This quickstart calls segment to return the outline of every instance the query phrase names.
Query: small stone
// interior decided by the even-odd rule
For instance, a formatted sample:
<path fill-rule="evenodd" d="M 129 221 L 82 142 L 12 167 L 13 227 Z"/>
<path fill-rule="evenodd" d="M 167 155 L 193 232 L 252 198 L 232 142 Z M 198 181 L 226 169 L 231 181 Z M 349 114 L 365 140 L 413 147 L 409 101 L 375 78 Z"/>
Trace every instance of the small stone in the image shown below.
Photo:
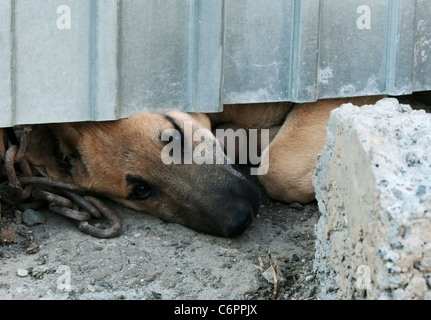
<path fill-rule="evenodd" d="M 20 277 L 24 277 L 28 276 L 28 271 L 25 269 L 17 269 L 17 275 Z"/>
<path fill-rule="evenodd" d="M 159 300 L 163 297 L 162 296 L 161 294 L 154 291 L 151 292 L 151 293 L 154 299 Z"/>
<path fill-rule="evenodd" d="M 267 270 L 262 273 L 262 275 L 268 283 L 274 284 L 274 277 L 271 266 Z M 277 272 L 277 280 L 279 285 L 284 285 L 282 284 L 286 283 L 286 279 L 279 273 L 281 272 Z"/>
<path fill-rule="evenodd" d="M 262 275 L 265 280 L 270 283 L 273 283 L 273 274 L 271 268 L 268 268 L 267 270 L 262 273 Z"/>
<path fill-rule="evenodd" d="M 309 275 L 305 277 L 305 281 L 308 282 L 309 282 L 314 279 L 314 275 Z"/>
<path fill-rule="evenodd" d="M 289 206 L 291 208 L 296 210 L 301 211 L 304 209 L 304 206 L 301 204 L 297 202 L 292 202 L 294 203 L 290 203 Z"/>
<path fill-rule="evenodd" d="M 300 258 L 295 254 L 293 254 L 292 257 L 292 261 L 298 262 L 299 260 L 300 262 Z"/>
<path fill-rule="evenodd" d="M 42 279 L 44 275 L 50 271 L 49 267 L 48 267 L 44 265 L 39 265 L 31 269 L 31 276 L 37 279 Z"/>
<path fill-rule="evenodd" d="M 28 226 L 32 226 L 45 223 L 45 218 L 41 212 L 30 209 L 26 209 L 22 214 L 22 219 L 24 223 Z"/>
<path fill-rule="evenodd" d="M 100 282 L 99 280 L 97 284 L 99 285 L 99 286 L 107 288 L 112 287 L 110 283 L 104 280 L 100 280 Z"/>

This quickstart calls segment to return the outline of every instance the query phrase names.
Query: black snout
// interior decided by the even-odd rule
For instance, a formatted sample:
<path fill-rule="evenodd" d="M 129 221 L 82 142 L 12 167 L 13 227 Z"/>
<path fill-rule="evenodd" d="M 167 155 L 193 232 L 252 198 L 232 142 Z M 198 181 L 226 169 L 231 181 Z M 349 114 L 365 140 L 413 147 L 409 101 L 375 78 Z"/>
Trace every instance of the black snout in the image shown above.
<path fill-rule="evenodd" d="M 240 201 L 235 203 L 229 204 L 226 209 L 229 219 L 229 221 L 226 221 L 222 230 L 222 235 L 228 237 L 234 237 L 239 235 L 244 232 L 251 223 L 253 219 L 254 214 L 254 210 L 249 204 L 243 201 Z"/>
<path fill-rule="evenodd" d="M 237 236 L 244 232 L 251 223 L 258 211 L 260 206 L 260 195 L 256 188 L 248 181 L 241 181 L 241 187 L 235 190 L 231 190 L 230 197 L 228 197 L 224 207 L 225 215 L 224 213 L 225 218 L 220 229 L 222 236 L 231 237 Z"/>
<path fill-rule="evenodd" d="M 176 222 L 200 232 L 219 236 L 230 237 L 238 236 L 246 230 L 252 222 L 260 207 L 260 195 L 257 189 L 251 182 L 239 175 L 228 174 L 223 176 L 223 181 L 219 180 L 212 184 L 205 184 L 200 186 L 200 193 L 198 197 L 192 198 L 186 203 L 180 207 L 176 214 L 177 218 Z M 174 221 L 170 216 L 169 221 Z"/>

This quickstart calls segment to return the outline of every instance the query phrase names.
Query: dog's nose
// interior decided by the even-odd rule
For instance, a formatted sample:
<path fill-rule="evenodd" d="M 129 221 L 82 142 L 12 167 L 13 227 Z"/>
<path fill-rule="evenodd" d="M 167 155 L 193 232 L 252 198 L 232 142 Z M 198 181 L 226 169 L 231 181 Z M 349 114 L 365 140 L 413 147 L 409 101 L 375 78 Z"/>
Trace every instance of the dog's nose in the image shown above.
<path fill-rule="evenodd" d="M 226 209 L 227 209 L 228 218 L 229 220 L 225 222 L 223 229 L 223 235 L 227 237 L 232 237 L 237 236 L 244 232 L 251 223 L 254 215 L 253 209 L 247 202 L 243 201 L 239 201 L 231 204 L 228 204 Z"/>

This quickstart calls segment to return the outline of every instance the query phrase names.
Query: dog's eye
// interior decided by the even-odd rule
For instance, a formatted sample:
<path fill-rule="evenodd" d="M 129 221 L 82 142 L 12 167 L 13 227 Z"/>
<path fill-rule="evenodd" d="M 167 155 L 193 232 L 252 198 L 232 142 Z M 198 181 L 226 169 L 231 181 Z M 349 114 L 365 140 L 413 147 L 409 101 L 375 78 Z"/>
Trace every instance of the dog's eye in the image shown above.
<path fill-rule="evenodd" d="M 131 193 L 129 196 L 130 199 L 135 200 L 145 200 L 149 198 L 152 194 L 152 188 L 149 186 L 145 184 L 138 184 L 133 186 Z"/>
<path fill-rule="evenodd" d="M 131 175 L 127 175 L 126 180 L 127 184 L 131 187 L 131 191 L 127 197 L 128 200 L 134 200 L 141 201 L 146 200 L 151 196 L 156 193 L 157 192 L 155 192 L 157 188 L 153 184 L 146 181 L 139 177 Z"/>

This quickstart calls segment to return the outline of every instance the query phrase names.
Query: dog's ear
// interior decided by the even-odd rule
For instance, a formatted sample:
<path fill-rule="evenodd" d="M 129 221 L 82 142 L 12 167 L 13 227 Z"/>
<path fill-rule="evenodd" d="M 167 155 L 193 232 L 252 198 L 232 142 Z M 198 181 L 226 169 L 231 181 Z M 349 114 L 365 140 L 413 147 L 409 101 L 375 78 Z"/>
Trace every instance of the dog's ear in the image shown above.
<path fill-rule="evenodd" d="M 53 125 L 36 125 L 32 127 L 32 131 L 30 136 L 29 147 L 26 156 L 29 161 L 40 174 L 71 182 L 74 168 L 80 160 L 80 155 L 77 148 L 81 136 L 78 130 L 73 125 L 67 124 L 55 124 Z"/>

